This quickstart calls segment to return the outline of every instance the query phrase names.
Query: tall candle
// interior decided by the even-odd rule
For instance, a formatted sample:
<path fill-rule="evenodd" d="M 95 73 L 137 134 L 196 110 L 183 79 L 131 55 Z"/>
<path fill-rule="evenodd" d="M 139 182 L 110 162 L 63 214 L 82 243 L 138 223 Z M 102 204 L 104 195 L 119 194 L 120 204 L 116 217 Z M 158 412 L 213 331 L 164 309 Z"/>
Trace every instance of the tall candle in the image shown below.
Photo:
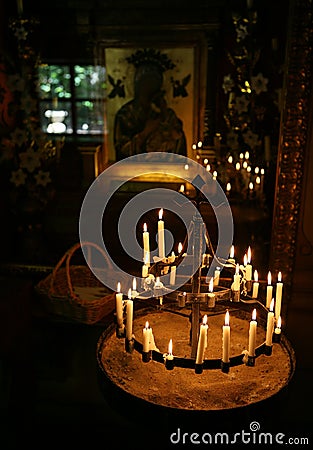
<path fill-rule="evenodd" d="M 175 285 L 176 277 L 176 266 L 171 266 L 170 277 L 170 285 Z"/>
<path fill-rule="evenodd" d="M 196 364 L 201 364 L 203 363 L 204 353 L 206 345 L 207 337 L 207 315 L 205 315 L 203 319 L 203 321 L 200 327 L 200 331 L 199 335 L 197 351 L 196 360 Z"/>
<path fill-rule="evenodd" d="M 143 329 L 143 352 L 148 353 L 150 349 L 151 331 L 151 329 L 147 320 L 145 326 Z"/>
<path fill-rule="evenodd" d="M 218 286 L 219 285 L 220 273 L 220 267 L 216 267 L 215 271 L 214 272 L 214 281 L 213 279 L 214 286 Z"/>
<path fill-rule="evenodd" d="M 133 300 L 131 300 L 131 294 L 132 296 L 131 289 L 129 289 L 128 294 L 128 299 L 126 305 L 126 338 L 129 340 L 133 339 L 132 338 L 133 320 Z"/>
<path fill-rule="evenodd" d="M 253 357 L 255 356 L 256 340 L 257 327 L 256 314 L 256 309 L 254 309 L 252 315 L 252 320 L 250 321 L 249 332 L 249 340 L 248 355 Z"/>
<path fill-rule="evenodd" d="M 143 259 L 146 265 L 149 266 L 150 264 L 150 248 L 149 237 L 149 233 L 147 230 L 147 225 L 148 224 L 144 223 L 143 230 L 143 251 L 144 249 Z"/>
<path fill-rule="evenodd" d="M 165 259 L 165 246 L 164 227 L 164 221 L 162 220 L 163 214 L 163 209 L 160 209 L 159 213 L 158 230 L 158 243 L 159 257 L 163 259 L 164 257 Z"/>
<path fill-rule="evenodd" d="M 120 282 L 119 281 L 117 285 L 116 302 L 116 313 L 117 325 L 121 328 L 123 325 L 123 294 L 120 292 L 121 288 Z"/>
<path fill-rule="evenodd" d="M 240 289 L 240 278 L 239 269 L 239 265 L 237 262 L 236 269 L 234 276 L 233 286 L 233 290 L 235 291 L 239 291 Z"/>
<path fill-rule="evenodd" d="M 247 254 L 246 275 L 246 281 L 251 281 L 252 279 L 252 273 L 251 256 L 251 250 L 250 246 L 249 246 Z"/>
<path fill-rule="evenodd" d="M 275 317 L 276 321 L 277 321 L 281 314 L 281 310 L 282 294 L 283 286 L 282 279 L 282 275 L 280 271 L 278 274 L 278 281 L 276 285 L 276 289 L 275 306 Z"/>
<path fill-rule="evenodd" d="M 258 273 L 256 269 L 254 272 L 254 278 L 252 294 L 252 298 L 258 298 L 258 292 L 259 286 L 258 277 Z"/>
<path fill-rule="evenodd" d="M 272 300 L 273 294 L 273 286 L 271 285 L 272 281 L 272 278 L 270 270 L 268 273 L 268 281 L 266 297 L 266 307 L 269 308 Z"/>
<path fill-rule="evenodd" d="M 274 310 L 274 300 L 273 298 L 270 305 L 270 309 L 267 316 L 267 321 L 266 338 L 266 342 L 265 342 L 267 346 L 271 346 L 272 344 L 272 340 L 274 329 L 274 324 L 275 318 L 273 310 Z"/>
<path fill-rule="evenodd" d="M 229 316 L 229 312 L 227 309 L 225 316 L 225 322 L 223 326 L 222 333 L 222 360 L 224 363 L 228 363 L 230 358 L 230 333 Z"/>

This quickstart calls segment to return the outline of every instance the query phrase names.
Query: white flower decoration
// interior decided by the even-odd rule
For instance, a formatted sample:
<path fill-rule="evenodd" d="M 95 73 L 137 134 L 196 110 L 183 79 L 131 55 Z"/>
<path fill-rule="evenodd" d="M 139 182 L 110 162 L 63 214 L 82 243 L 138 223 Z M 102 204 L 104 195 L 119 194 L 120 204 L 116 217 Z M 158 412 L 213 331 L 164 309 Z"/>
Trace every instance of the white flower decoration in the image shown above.
<path fill-rule="evenodd" d="M 52 181 L 50 177 L 50 173 L 46 171 L 39 170 L 37 174 L 34 176 L 36 180 L 37 185 L 40 185 L 44 187 Z"/>
<path fill-rule="evenodd" d="M 222 87 L 225 93 L 225 94 L 231 91 L 234 86 L 234 82 L 229 73 L 228 75 L 224 76 L 223 84 Z"/>
<path fill-rule="evenodd" d="M 27 177 L 25 173 L 22 169 L 19 169 L 15 171 L 12 171 L 10 181 L 17 187 L 22 186 L 20 185 L 25 185 L 26 180 L 26 176 Z"/>
<path fill-rule="evenodd" d="M 243 134 L 243 139 L 246 144 L 250 146 L 250 148 L 253 148 L 261 144 L 261 142 L 259 139 L 258 135 L 250 130 L 249 130 L 244 133 Z"/>
<path fill-rule="evenodd" d="M 31 173 L 33 173 L 36 168 L 40 167 L 41 164 L 40 159 L 40 155 L 31 148 L 27 148 L 29 149 L 25 152 L 24 152 L 19 155 L 20 159 L 20 167 L 25 169 L 29 171 Z"/>
<path fill-rule="evenodd" d="M 256 76 L 252 76 L 251 79 L 251 84 L 252 88 L 256 93 L 257 95 L 261 93 L 262 92 L 266 92 L 267 90 L 267 86 L 269 79 L 264 77 L 262 73 L 258 73 Z"/>
<path fill-rule="evenodd" d="M 239 96 L 237 96 L 235 100 L 234 109 L 239 113 L 248 112 L 248 110 L 249 100 L 243 95 Z"/>

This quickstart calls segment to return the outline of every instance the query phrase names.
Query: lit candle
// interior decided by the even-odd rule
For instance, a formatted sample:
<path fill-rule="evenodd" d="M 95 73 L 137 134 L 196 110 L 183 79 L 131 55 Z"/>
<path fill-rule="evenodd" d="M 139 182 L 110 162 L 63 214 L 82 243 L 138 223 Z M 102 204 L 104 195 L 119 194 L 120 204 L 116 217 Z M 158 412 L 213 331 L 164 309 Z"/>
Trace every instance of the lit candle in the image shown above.
<path fill-rule="evenodd" d="M 215 295 L 213 291 L 214 289 L 214 281 L 212 277 L 211 278 L 209 284 L 208 302 L 208 307 L 215 307 Z"/>
<path fill-rule="evenodd" d="M 240 276 L 239 269 L 239 265 L 237 262 L 236 267 L 236 272 L 235 270 L 233 285 L 232 284 L 233 291 L 240 291 Z"/>
<path fill-rule="evenodd" d="M 123 327 L 123 295 L 120 291 L 121 289 L 121 285 L 119 281 L 117 285 L 116 301 L 116 318 L 118 327 L 121 328 Z"/>
<path fill-rule="evenodd" d="M 184 193 L 185 192 L 185 188 L 184 184 L 181 184 L 179 190 L 180 193 Z"/>
<path fill-rule="evenodd" d="M 226 193 L 229 194 L 231 190 L 231 184 L 229 181 L 226 186 Z"/>
<path fill-rule="evenodd" d="M 174 366 L 174 362 L 173 349 L 172 339 L 170 339 L 168 346 L 168 353 L 164 355 L 165 359 L 165 365 L 168 371 L 169 370 L 173 370 Z"/>
<path fill-rule="evenodd" d="M 230 252 L 228 262 L 234 264 L 235 264 L 234 253 L 234 245 L 232 245 L 230 249 Z"/>
<path fill-rule="evenodd" d="M 241 166 L 240 162 L 237 162 L 235 166 L 236 170 L 239 171 L 241 167 Z"/>
<path fill-rule="evenodd" d="M 233 162 L 233 157 L 230 155 L 228 158 L 228 161 L 231 165 Z"/>
<path fill-rule="evenodd" d="M 258 298 L 258 292 L 259 286 L 258 277 L 258 273 L 256 269 L 254 272 L 254 280 L 253 285 L 252 298 Z"/>
<path fill-rule="evenodd" d="M 202 325 L 201 323 L 197 350 L 196 360 L 196 364 L 200 364 L 201 365 L 203 363 L 204 353 L 205 348 L 207 339 L 207 316 L 206 314 L 203 318 Z"/>
<path fill-rule="evenodd" d="M 266 339 L 266 343 L 265 341 L 266 346 L 272 346 L 272 341 L 274 328 L 274 324 L 275 318 L 273 310 L 274 310 L 274 300 L 273 298 L 270 305 L 270 309 L 267 316 L 267 320 Z"/>
<path fill-rule="evenodd" d="M 273 294 L 273 287 L 271 283 L 272 283 L 272 278 L 270 270 L 268 273 L 268 281 L 266 297 L 266 307 L 269 308 L 270 306 Z"/>
<path fill-rule="evenodd" d="M 158 230 L 158 241 L 159 257 L 163 259 L 164 257 L 165 259 L 165 246 L 164 227 L 164 221 L 162 220 L 163 214 L 163 209 L 160 209 L 159 213 Z"/>
<path fill-rule="evenodd" d="M 246 271 L 246 281 L 251 281 L 252 279 L 252 273 L 251 256 L 251 249 L 249 245 L 247 255 Z"/>
<path fill-rule="evenodd" d="M 143 240 L 144 252 L 143 259 L 146 265 L 149 266 L 150 266 L 150 248 L 149 237 L 149 233 L 147 230 L 147 225 L 148 224 L 144 223 L 143 228 Z"/>
<path fill-rule="evenodd" d="M 176 266 L 171 266 L 170 277 L 170 285 L 175 285 L 176 277 Z"/>
<path fill-rule="evenodd" d="M 132 340 L 133 317 L 133 300 L 131 299 L 132 295 L 132 293 L 131 289 L 129 289 L 128 294 L 128 299 L 126 305 L 126 337 L 128 341 Z"/>
<path fill-rule="evenodd" d="M 178 254 L 180 254 L 182 252 L 183 248 L 181 241 L 178 245 Z"/>
<path fill-rule="evenodd" d="M 248 354 L 250 357 L 254 357 L 255 356 L 256 340 L 257 325 L 256 316 L 256 309 L 254 309 L 252 313 L 252 320 L 250 321 L 249 334 L 249 343 Z"/>
<path fill-rule="evenodd" d="M 137 282 L 135 277 L 134 276 L 133 281 L 131 295 L 132 298 L 134 298 L 138 295 L 137 288 Z"/>
<path fill-rule="evenodd" d="M 145 326 L 143 329 L 143 352 L 148 353 L 150 350 L 151 330 L 151 329 L 147 320 Z"/>
<path fill-rule="evenodd" d="M 222 335 L 222 360 L 224 363 L 228 363 L 230 359 L 230 333 L 229 316 L 229 312 L 227 309 L 225 316 L 225 322 L 223 326 Z"/>
<path fill-rule="evenodd" d="M 278 318 L 274 332 L 273 339 L 276 343 L 280 341 L 281 335 L 281 316 L 278 317 L 280 318 Z"/>
<path fill-rule="evenodd" d="M 275 306 L 275 317 L 276 321 L 277 321 L 281 314 L 281 310 L 282 294 L 283 286 L 282 279 L 282 275 L 280 271 L 278 274 L 278 281 L 276 285 L 276 289 Z"/>
<path fill-rule="evenodd" d="M 214 286 L 218 286 L 219 285 L 220 275 L 220 267 L 216 267 L 216 268 L 214 272 L 214 282 L 213 280 Z"/>

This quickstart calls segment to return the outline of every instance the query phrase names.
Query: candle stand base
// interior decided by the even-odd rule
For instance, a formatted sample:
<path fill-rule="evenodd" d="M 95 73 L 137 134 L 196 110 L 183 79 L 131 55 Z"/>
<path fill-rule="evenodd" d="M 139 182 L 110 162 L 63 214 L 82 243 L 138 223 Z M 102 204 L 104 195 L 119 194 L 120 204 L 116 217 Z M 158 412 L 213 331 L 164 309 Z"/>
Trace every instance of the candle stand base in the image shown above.
<path fill-rule="evenodd" d="M 281 340 L 281 333 L 275 333 L 274 331 L 273 336 L 273 342 L 275 343 L 279 343 Z"/>
<path fill-rule="evenodd" d="M 133 353 L 134 349 L 134 345 L 135 343 L 134 339 L 130 339 L 130 340 L 126 338 L 125 341 L 125 349 L 127 353 Z"/>
<path fill-rule="evenodd" d="M 230 367 L 230 362 L 225 362 L 221 361 L 221 369 L 223 373 L 229 373 Z"/>
<path fill-rule="evenodd" d="M 124 325 L 123 327 L 118 327 L 117 325 L 116 330 L 116 337 L 120 339 L 123 338 L 125 338 L 125 329 Z"/>
<path fill-rule="evenodd" d="M 167 370 L 173 370 L 174 368 L 174 360 L 172 359 L 173 360 L 166 359 L 165 362 L 165 366 Z"/>
<path fill-rule="evenodd" d="M 254 356 L 248 356 L 246 365 L 250 367 L 256 366 L 255 365 L 255 361 L 256 357 Z"/>
<path fill-rule="evenodd" d="M 196 362 L 195 367 L 195 373 L 198 374 L 202 374 L 203 370 L 203 364 L 197 364 Z"/>
<path fill-rule="evenodd" d="M 142 352 L 142 361 L 146 363 L 150 361 L 151 359 L 151 351 L 147 351 L 149 352 Z"/>
<path fill-rule="evenodd" d="M 272 345 L 265 345 L 264 350 L 264 354 L 267 356 L 271 356 L 272 354 Z"/>

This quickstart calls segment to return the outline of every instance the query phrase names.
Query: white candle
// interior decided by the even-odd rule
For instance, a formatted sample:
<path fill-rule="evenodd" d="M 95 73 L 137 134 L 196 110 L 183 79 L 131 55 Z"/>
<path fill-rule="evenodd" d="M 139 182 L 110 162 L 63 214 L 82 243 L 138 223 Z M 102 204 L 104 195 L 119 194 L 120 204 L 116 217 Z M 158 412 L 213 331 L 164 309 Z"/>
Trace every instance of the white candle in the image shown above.
<path fill-rule="evenodd" d="M 251 281 L 252 279 L 252 273 L 251 256 L 251 250 L 250 246 L 249 246 L 247 254 L 246 272 L 246 281 Z"/>
<path fill-rule="evenodd" d="M 252 315 L 252 320 L 250 321 L 249 334 L 249 342 L 248 355 L 253 357 L 254 355 L 255 357 L 256 339 L 257 326 L 256 315 L 256 309 L 254 309 Z"/>
<path fill-rule="evenodd" d="M 117 325 L 121 328 L 123 325 L 123 294 L 120 292 L 121 288 L 120 282 L 119 281 L 117 285 L 116 302 L 116 313 Z"/>
<path fill-rule="evenodd" d="M 131 297 L 134 298 L 138 295 L 137 288 L 137 282 L 135 276 L 133 279 L 133 285 L 131 293 Z"/>
<path fill-rule="evenodd" d="M 266 307 L 269 308 L 272 300 L 273 294 L 273 286 L 271 284 L 272 280 L 271 273 L 269 270 L 268 275 L 268 281 L 266 297 Z"/>
<path fill-rule="evenodd" d="M 282 280 L 282 275 L 280 271 L 278 274 L 278 281 L 276 285 L 276 289 L 275 306 L 275 317 L 276 321 L 277 321 L 281 314 L 281 308 L 282 296 L 283 284 L 281 280 Z"/>
<path fill-rule="evenodd" d="M 272 299 L 269 312 L 268 311 L 267 320 L 266 338 L 266 342 L 265 342 L 267 346 L 271 346 L 272 344 L 272 340 L 274 328 L 274 324 L 275 318 L 273 310 L 274 310 L 274 299 Z"/>
<path fill-rule="evenodd" d="M 132 338 L 133 318 L 133 300 L 131 300 L 131 294 L 132 296 L 131 289 L 129 289 L 128 294 L 128 299 L 126 305 L 126 338 L 129 340 L 133 339 Z"/>
<path fill-rule="evenodd" d="M 258 298 L 258 292 L 259 286 L 258 277 L 258 273 L 256 269 L 254 272 L 254 278 L 252 294 L 252 298 Z"/>
<path fill-rule="evenodd" d="M 163 209 L 160 209 L 159 213 L 158 230 L 158 243 L 159 257 L 163 259 L 164 257 L 165 259 L 165 246 L 164 227 L 164 222 L 162 219 L 163 213 Z"/>
<path fill-rule="evenodd" d="M 170 275 L 170 285 L 175 285 L 176 275 L 176 266 L 172 266 L 171 268 Z"/>
<path fill-rule="evenodd" d="M 239 269 L 239 265 L 237 262 L 236 268 L 235 275 L 234 273 L 233 290 L 236 291 L 240 291 L 240 278 Z"/>
<path fill-rule="evenodd" d="M 229 312 L 227 309 L 225 316 L 225 322 L 223 326 L 222 335 L 222 360 L 224 363 L 228 363 L 230 358 L 230 333 L 229 316 Z"/>
<path fill-rule="evenodd" d="M 143 352 L 147 353 L 150 349 L 151 331 L 151 329 L 149 325 L 149 322 L 147 321 L 144 328 L 143 329 Z"/>
<path fill-rule="evenodd" d="M 196 360 L 196 364 L 203 364 L 204 352 L 206 346 L 207 336 L 207 315 L 205 315 L 203 319 L 203 321 L 200 327 L 200 331 L 199 335 L 197 351 Z"/>
<path fill-rule="evenodd" d="M 143 230 L 143 240 L 144 252 L 143 259 L 146 265 L 149 266 L 150 266 L 150 248 L 149 237 L 149 233 L 147 230 L 147 225 L 148 224 L 144 223 Z"/>
<path fill-rule="evenodd" d="M 216 267 L 215 271 L 214 272 L 214 281 L 213 279 L 214 286 L 218 286 L 219 285 L 220 273 L 220 267 Z"/>
<path fill-rule="evenodd" d="M 144 264 L 143 263 L 142 270 L 142 278 L 146 278 L 148 275 L 149 268 L 148 265 Z"/>

